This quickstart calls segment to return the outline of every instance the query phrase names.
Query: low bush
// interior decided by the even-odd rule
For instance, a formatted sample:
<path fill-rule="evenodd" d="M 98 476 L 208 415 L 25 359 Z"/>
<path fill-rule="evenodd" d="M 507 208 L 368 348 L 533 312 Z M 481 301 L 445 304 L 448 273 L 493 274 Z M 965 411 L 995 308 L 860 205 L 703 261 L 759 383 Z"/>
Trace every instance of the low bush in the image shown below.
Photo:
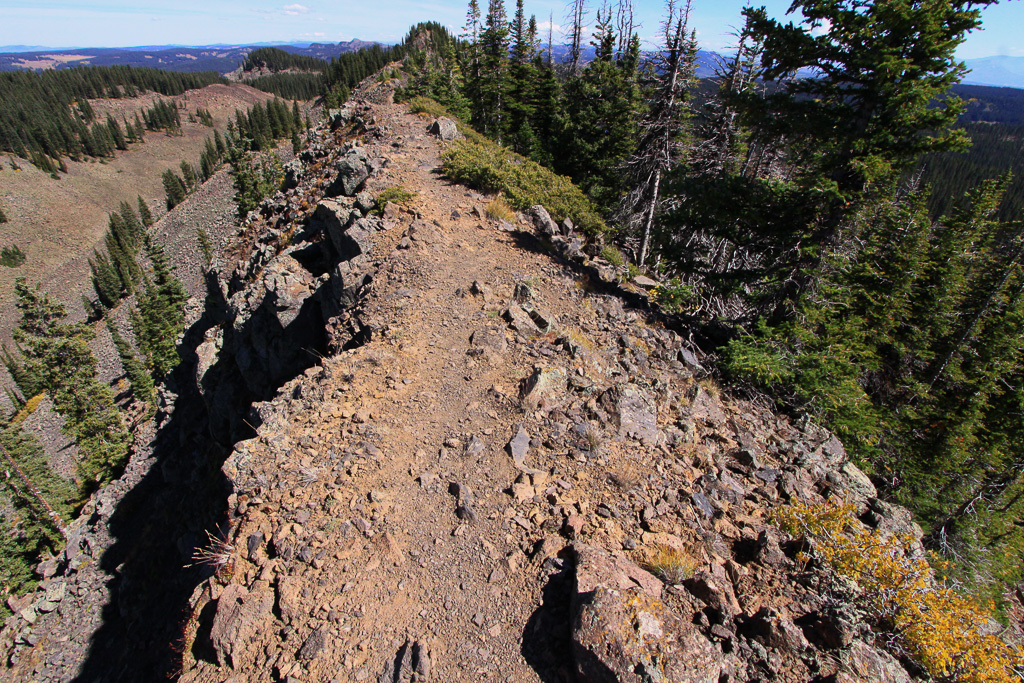
<path fill-rule="evenodd" d="M 430 98 L 421 96 L 412 97 L 408 102 L 408 108 L 414 113 L 424 114 L 430 117 L 436 118 L 448 115 L 447 109 L 440 103 Z"/>
<path fill-rule="evenodd" d="M 17 245 L 12 245 L 0 248 L 0 265 L 13 268 L 18 267 L 24 263 L 27 257 Z"/>
<path fill-rule="evenodd" d="M 840 575 L 855 580 L 862 590 L 861 597 L 878 627 L 891 635 L 887 640 L 900 656 L 908 656 L 924 668 L 934 679 L 967 683 L 1009 683 L 1024 678 L 1024 652 L 992 634 L 987 625 L 992 605 L 985 607 L 962 595 L 953 587 L 934 578 L 933 569 L 925 558 L 915 558 L 909 538 L 899 538 L 877 530 L 868 530 L 856 517 L 856 508 L 849 504 L 808 505 L 799 503 L 784 508 L 776 514 L 776 523 L 791 536 L 804 539 L 810 547 L 810 553 L 801 553 L 800 560 L 817 560 Z"/>
<path fill-rule="evenodd" d="M 403 204 L 410 201 L 416 197 L 416 193 L 407 190 L 402 186 L 394 186 L 383 189 L 375 198 L 376 206 L 376 212 L 381 215 L 388 203 L 392 203 Z"/>
<path fill-rule="evenodd" d="M 607 227 L 588 198 L 567 177 L 558 175 L 538 164 L 483 138 L 473 139 L 467 135 L 467 139 L 456 143 L 444 153 L 442 169 L 445 175 L 452 180 L 486 193 L 501 193 L 513 209 L 523 211 L 537 204 L 544 206 L 556 221 L 570 218 L 583 233 L 592 238 L 607 231 Z"/>
<path fill-rule="evenodd" d="M 612 245 L 604 245 L 600 251 L 600 257 L 603 258 L 617 268 L 623 266 L 626 262 L 625 258 L 621 251 Z"/>

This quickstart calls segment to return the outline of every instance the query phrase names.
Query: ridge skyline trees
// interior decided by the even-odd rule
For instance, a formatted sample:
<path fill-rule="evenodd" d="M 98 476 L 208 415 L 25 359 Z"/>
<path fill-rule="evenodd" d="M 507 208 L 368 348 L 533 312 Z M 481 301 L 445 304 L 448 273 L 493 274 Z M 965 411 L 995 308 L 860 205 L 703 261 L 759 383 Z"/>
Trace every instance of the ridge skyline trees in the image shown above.
<path fill-rule="evenodd" d="M 990 2 L 907 3 L 900 0 L 799 0 L 790 7 L 797 19 L 784 24 L 757 8 L 748 9 L 737 56 L 719 80 L 719 93 L 688 101 L 693 84 L 665 98 L 663 76 L 687 72 L 696 42 L 685 46 L 679 70 L 642 63 L 616 31 L 629 9 L 601 10 L 594 25 L 594 61 L 559 66 L 538 58 L 529 69 L 517 69 L 519 50 L 501 31 L 491 31 L 491 58 L 508 59 L 512 67 L 473 79 L 475 65 L 487 58 L 482 38 L 472 41 L 473 3 L 458 54 L 473 122 L 485 133 L 576 181 L 608 216 L 627 197 L 616 239 L 668 280 L 665 300 L 679 302 L 686 319 L 720 339 L 723 368 L 739 387 L 759 387 L 793 410 L 809 414 L 833 427 L 887 496 L 911 507 L 926 526 L 932 546 L 960 559 L 962 570 L 980 583 L 1017 581 L 1023 570 L 1008 558 L 1024 551 L 1023 452 L 1020 446 L 1023 371 L 1018 350 L 1024 337 L 1017 223 L 1003 224 L 993 218 L 1006 182 L 983 184 L 938 223 L 928 219 L 924 190 L 906 182 L 922 157 L 961 149 L 966 137 L 954 127 L 963 104 L 946 91 L 964 73 L 953 52 Z M 650 135 L 661 117 L 673 123 L 654 141 Z M 572 17 L 587 17 L 583 0 L 571 4 Z M 500 24 L 500 14 L 491 2 L 489 24 Z M 414 94 L 434 96 L 428 83 Z"/>

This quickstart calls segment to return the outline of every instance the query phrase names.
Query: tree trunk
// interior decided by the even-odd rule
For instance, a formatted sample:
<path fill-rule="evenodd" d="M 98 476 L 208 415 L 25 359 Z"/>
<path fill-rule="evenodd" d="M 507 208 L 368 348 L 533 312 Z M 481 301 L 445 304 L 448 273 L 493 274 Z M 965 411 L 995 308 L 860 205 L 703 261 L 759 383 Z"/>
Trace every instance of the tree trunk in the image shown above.
<path fill-rule="evenodd" d="M 68 541 L 68 535 L 61 517 L 48 503 L 43 497 L 37 488 L 26 475 L 4 446 L 0 446 L 0 453 L 30 494 L 36 501 L 43 508 L 65 541 Z M 7 477 L 10 479 L 11 473 L 7 471 Z"/>

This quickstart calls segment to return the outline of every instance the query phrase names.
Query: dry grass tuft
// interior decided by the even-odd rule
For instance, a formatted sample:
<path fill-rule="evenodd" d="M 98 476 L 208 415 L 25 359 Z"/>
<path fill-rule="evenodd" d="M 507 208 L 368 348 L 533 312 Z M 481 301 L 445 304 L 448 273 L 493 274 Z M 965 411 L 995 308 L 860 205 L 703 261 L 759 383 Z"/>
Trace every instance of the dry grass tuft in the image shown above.
<path fill-rule="evenodd" d="M 511 223 L 515 221 L 516 217 L 515 213 L 508 203 L 503 197 L 500 196 L 489 202 L 486 208 L 486 214 L 489 218 L 500 221 L 506 221 Z"/>
<path fill-rule="evenodd" d="M 234 547 L 224 539 L 214 535 L 207 531 L 208 542 L 207 546 L 196 550 L 193 555 L 193 564 L 186 566 L 205 565 L 218 570 L 226 566 L 230 561 L 234 552 Z"/>
<path fill-rule="evenodd" d="M 671 585 L 679 584 L 693 576 L 697 567 L 697 560 L 681 550 L 667 546 L 659 546 L 650 553 L 644 567 L 665 582 Z"/>

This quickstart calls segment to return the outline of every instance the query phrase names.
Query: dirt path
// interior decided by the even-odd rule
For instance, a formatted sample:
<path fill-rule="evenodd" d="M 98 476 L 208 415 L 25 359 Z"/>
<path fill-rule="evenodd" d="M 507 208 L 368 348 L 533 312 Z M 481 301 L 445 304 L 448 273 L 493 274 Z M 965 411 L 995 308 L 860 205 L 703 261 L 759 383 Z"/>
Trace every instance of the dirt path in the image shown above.
<path fill-rule="evenodd" d="M 302 680 L 330 680 L 338 670 L 349 670 L 357 681 L 378 673 L 409 637 L 430 648 L 438 681 L 540 680 L 521 653 L 524 628 L 540 601 L 543 569 L 528 564 L 520 539 L 524 521 L 509 504 L 508 488 L 519 473 L 504 447 L 523 418 L 517 398 L 518 386 L 537 362 L 526 345 L 517 343 L 498 313 L 508 305 L 517 284 L 528 283 L 553 314 L 568 319 L 582 293 L 561 272 L 548 256 L 524 250 L 492 221 L 473 214 L 485 204 L 481 197 L 438 176 L 440 144 L 425 133 L 428 122 L 393 105 L 380 107 L 377 120 L 394 132 L 375 153 L 391 158 L 385 174 L 374 179 L 370 192 L 398 184 L 417 194 L 377 247 L 399 246 L 376 276 L 368 311 L 385 330 L 381 339 L 328 361 L 334 379 L 325 383 L 326 398 L 317 416 L 299 415 L 288 433 L 252 447 L 256 467 L 291 489 L 271 504 L 301 521 L 303 538 L 313 538 L 319 561 L 289 576 L 300 603 L 296 608 L 337 633 L 333 655 L 318 658 Z M 486 330 L 512 346 L 487 358 L 469 355 L 471 334 Z M 274 529 L 273 517 L 254 513 L 243 524 L 238 536 L 243 539 L 263 528 L 267 537 L 293 537 L 296 532 Z M 454 483 L 470 489 L 471 522 L 456 515 L 460 499 L 449 492 Z M 340 520 L 334 510 L 350 511 L 368 523 L 364 534 Z M 184 680 L 214 680 L 218 674 L 203 663 Z M 281 470 L 295 464 L 295 445 L 307 455 L 290 476 Z M 249 680 L 271 680 L 271 667 L 258 667 Z M 284 674 L 286 656 L 273 665 Z M 412 240 L 402 237 L 415 220 Z"/>

